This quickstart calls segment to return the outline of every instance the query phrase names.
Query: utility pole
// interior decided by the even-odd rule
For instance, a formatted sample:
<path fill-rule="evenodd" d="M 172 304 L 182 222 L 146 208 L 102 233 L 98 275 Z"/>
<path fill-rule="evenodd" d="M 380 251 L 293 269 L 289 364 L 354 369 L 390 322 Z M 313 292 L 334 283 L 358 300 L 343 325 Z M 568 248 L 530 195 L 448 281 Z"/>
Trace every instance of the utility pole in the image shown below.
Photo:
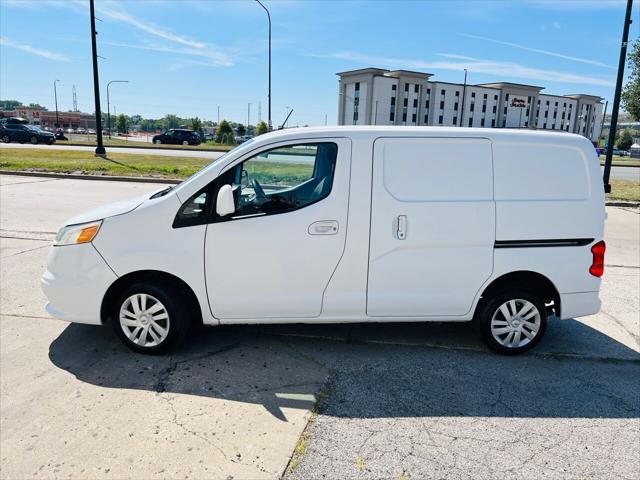
<path fill-rule="evenodd" d="M 250 108 L 252 104 L 253 103 L 248 103 L 247 110 L 247 129 L 250 123 Z"/>
<path fill-rule="evenodd" d="M 89 0 L 92 50 L 93 75 L 94 85 L 95 109 L 96 130 L 97 138 L 97 146 L 95 150 L 96 156 L 106 157 L 106 151 L 103 145 L 102 130 L 101 112 L 99 90 L 98 59 L 97 54 L 96 36 L 97 34 L 95 27 L 95 15 L 94 0 Z"/>
<path fill-rule="evenodd" d="M 465 67 L 464 72 L 464 78 L 463 93 L 461 105 L 460 126 L 461 128 L 464 124 L 465 100 L 466 96 L 467 78 L 467 70 Z"/>
<path fill-rule="evenodd" d="M 271 19 L 270 14 L 268 10 L 260 0 L 256 0 L 265 11 L 268 17 L 268 130 L 271 131 L 272 129 L 271 102 Z"/>
<path fill-rule="evenodd" d="M 73 101 L 73 110 L 74 112 L 78 112 L 77 101 L 76 88 L 74 84 L 72 89 Z"/>
<path fill-rule="evenodd" d="M 217 109 L 217 124 L 219 127 L 220 123 L 220 107 L 218 104 Z"/>
<path fill-rule="evenodd" d="M 629 27 L 632 22 L 631 17 L 633 0 L 627 0 L 627 3 L 620 53 L 617 80 L 613 104 L 609 135 L 603 177 L 603 181 L 605 193 L 611 193 L 611 186 L 609 182 L 615 136 L 617 127 L 618 115 L 626 57 L 627 46 L 628 42 Z"/>
<path fill-rule="evenodd" d="M 54 89 L 54 96 L 56 115 L 56 128 L 60 128 L 59 120 L 59 116 L 57 100 L 57 92 L 56 83 L 60 81 L 61 80 L 56 79 L 53 83 Z"/>

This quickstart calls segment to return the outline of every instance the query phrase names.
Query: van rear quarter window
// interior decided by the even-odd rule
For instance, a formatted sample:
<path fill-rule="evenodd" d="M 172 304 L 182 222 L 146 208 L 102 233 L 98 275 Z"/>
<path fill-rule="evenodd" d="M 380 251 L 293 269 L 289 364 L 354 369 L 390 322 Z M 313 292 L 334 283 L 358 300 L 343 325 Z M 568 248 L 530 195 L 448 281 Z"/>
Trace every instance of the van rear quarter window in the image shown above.
<path fill-rule="evenodd" d="M 582 200 L 590 197 L 590 183 L 585 154 L 579 149 L 568 145 L 511 143 L 504 143 L 496 142 L 494 146 L 494 165 L 495 197 L 496 201 L 541 200 Z"/>

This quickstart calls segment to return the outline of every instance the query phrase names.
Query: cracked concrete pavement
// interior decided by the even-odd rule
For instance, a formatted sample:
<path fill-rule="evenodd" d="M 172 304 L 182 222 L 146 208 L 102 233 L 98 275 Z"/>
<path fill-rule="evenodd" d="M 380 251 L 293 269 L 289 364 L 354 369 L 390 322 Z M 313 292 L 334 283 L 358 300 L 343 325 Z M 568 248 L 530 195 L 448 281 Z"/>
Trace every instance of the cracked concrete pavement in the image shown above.
<path fill-rule="evenodd" d="M 603 477 L 632 478 L 639 469 L 640 359 L 638 352 L 640 280 L 640 218 L 637 211 L 609 208 L 607 267 L 602 291 L 603 313 L 584 319 L 552 322 L 544 342 L 531 355 L 515 358 L 498 357 L 486 351 L 468 325 L 425 324 L 377 325 L 240 326 L 203 329 L 190 343 L 168 357 L 137 356 L 122 347 L 109 328 L 69 324 L 49 319 L 42 309 L 44 298 L 38 286 L 52 236 L 66 217 L 98 204 L 137 195 L 163 186 L 0 176 L 0 469 L 2 478 L 276 478 L 281 476 L 309 419 L 313 418 L 288 478 L 439 478 L 469 476 L 478 478 Z M 329 393 L 320 415 L 310 415 L 320 390 Z"/>

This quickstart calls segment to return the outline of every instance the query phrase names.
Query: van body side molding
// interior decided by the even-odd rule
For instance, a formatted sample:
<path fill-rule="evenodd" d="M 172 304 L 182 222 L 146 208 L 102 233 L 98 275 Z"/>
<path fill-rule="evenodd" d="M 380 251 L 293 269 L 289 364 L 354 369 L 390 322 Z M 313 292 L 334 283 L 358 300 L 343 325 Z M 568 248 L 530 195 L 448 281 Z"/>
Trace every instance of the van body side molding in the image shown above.
<path fill-rule="evenodd" d="M 524 240 L 496 240 L 494 244 L 494 248 L 521 248 L 544 247 L 561 247 L 584 246 L 588 245 L 595 240 L 592 238 L 574 238 L 572 239 L 546 239 Z"/>

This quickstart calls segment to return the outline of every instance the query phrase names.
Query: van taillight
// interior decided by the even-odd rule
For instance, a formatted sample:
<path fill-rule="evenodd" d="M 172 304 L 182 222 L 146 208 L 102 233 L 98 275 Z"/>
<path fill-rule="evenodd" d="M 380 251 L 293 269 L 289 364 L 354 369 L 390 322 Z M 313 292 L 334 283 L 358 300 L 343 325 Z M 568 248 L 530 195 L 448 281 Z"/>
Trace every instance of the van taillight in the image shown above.
<path fill-rule="evenodd" d="M 591 251 L 593 256 L 592 264 L 588 271 L 593 275 L 597 277 L 601 277 L 604 272 L 604 257 L 606 249 L 605 241 L 599 241 L 591 247 Z"/>

